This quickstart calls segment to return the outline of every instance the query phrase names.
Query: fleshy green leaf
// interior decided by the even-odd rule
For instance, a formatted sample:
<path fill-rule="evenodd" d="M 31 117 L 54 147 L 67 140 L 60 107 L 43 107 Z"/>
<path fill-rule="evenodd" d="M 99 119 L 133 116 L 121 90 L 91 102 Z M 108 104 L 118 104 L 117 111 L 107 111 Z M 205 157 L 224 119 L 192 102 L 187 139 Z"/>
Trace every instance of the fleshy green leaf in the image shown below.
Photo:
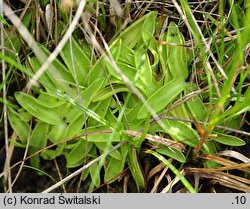
<path fill-rule="evenodd" d="M 39 121 L 38 121 L 32 133 L 30 140 L 30 146 L 35 148 L 40 149 L 45 147 L 47 143 L 47 137 L 49 128 L 49 124 Z"/>
<path fill-rule="evenodd" d="M 99 116 L 104 118 L 108 110 L 110 104 L 111 98 L 109 98 L 107 99 L 102 101 L 97 104 L 94 110 Z M 89 118 L 89 126 L 92 126 L 99 125 L 99 122 L 93 119 L 94 118 Z"/>
<path fill-rule="evenodd" d="M 69 168 L 78 166 L 82 164 L 83 162 L 84 157 L 86 157 L 87 153 L 88 153 L 92 146 L 92 143 L 88 143 L 86 140 L 80 139 L 79 140 L 74 146 L 71 150 L 66 156 L 67 166 Z"/>
<path fill-rule="evenodd" d="M 104 182 L 108 182 L 110 183 L 114 181 L 115 180 L 117 180 L 112 178 L 116 177 L 119 173 L 121 173 L 124 168 L 124 166 L 125 162 L 123 162 L 120 160 L 114 159 L 116 158 L 111 158 L 111 159 L 108 164 L 106 171 L 105 169 Z M 113 179 L 112 180 L 112 181 L 109 180 Z"/>
<path fill-rule="evenodd" d="M 193 118 L 194 118 L 199 121 L 204 121 L 206 118 L 207 114 L 207 110 L 204 104 L 198 96 L 186 102 L 186 103 L 191 114 Z M 189 93 L 195 90 L 197 90 L 197 86 L 196 88 L 193 84 L 190 84 L 188 87 L 187 92 L 185 93 Z"/>
<path fill-rule="evenodd" d="M 83 101 L 83 105 L 86 107 L 88 107 L 88 106 L 91 102 L 94 96 L 95 97 L 97 93 L 97 92 L 105 86 L 105 78 L 99 78 L 101 79 L 97 79 L 93 82 L 81 93 Z"/>
<path fill-rule="evenodd" d="M 139 34 L 144 34 L 144 37 L 143 37 L 146 41 L 148 38 L 148 34 L 152 34 L 152 29 L 154 32 L 154 26 L 157 13 L 155 12 L 151 12 L 147 14 L 143 16 L 143 17 L 136 21 L 128 27 L 120 34 L 119 39 L 120 37 L 124 45 L 128 46 L 129 48 L 133 48 L 139 41 L 141 39 L 141 35 Z"/>
<path fill-rule="evenodd" d="M 72 38 L 72 48 L 71 48 L 69 40 L 66 44 L 60 54 L 71 73 L 72 77 L 74 78 L 76 73 L 77 79 L 79 84 L 83 84 L 83 82 L 87 75 L 91 66 L 91 63 L 88 57 L 81 48 L 75 40 L 76 39 Z M 73 57 L 70 56 L 73 54 Z M 72 63 L 73 60 L 73 62 L 75 63 Z M 73 64 L 74 64 L 74 68 L 73 65 Z M 74 71 L 75 69 L 75 73 Z"/>
<path fill-rule="evenodd" d="M 99 186 L 101 181 L 100 176 L 100 166 L 98 162 L 96 163 L 95 163 L 89 167 L 90 171 L 90 175 L 92 180 L 92 183 L 97 187 Z"/>
<path fill-rule="evenodd" d="M 38 80 L 46 89 L 52 91 L 50 92 L 55 92 L 57 88 L 58 89 L 63 92 L 67 93 L 67 95 L 74 97 L 77 95 L 77 90 L 75 86 L 74 85 L 75 82 L 69 71 L 59 60 L 60 59 L 55 59 L 53 63 L 51 65 L 41 76 Z M 34 71 L 36 72 L 40 69 L 41 65 L 41 61 L 40 61 L 35 57 L 31 59 L 31 64 L 33 68 Z M 49 56 L 51 54 L 48 50 L 41 46 L 41 47 L 45 54 Z"/>
<path fill-rule="evenodd" d="M 53 143 L 55 143 L 59 141 L 63 141 L 61 140 L 65 139 L 65 130 L 67 126 L 67 124 L 66 123 L 62 123 L 54 126 L 53 125 L 48 135 L 48 139 Z"/>
<path fill-rule="evenodd" d="M 82 129 L 85 122 L 84 119 L 85 119 L 83 115 L 80 115 L 77 119 L 71 122 L 67 127 L 65 131 L 65 138 L 70 138 L 78 134 L 79 134 L 80 130 Z"/>
<path fill-rule="evenodd" d="M 132 147 L 129 146 L 131 145 L 128 145 L 130 150 L 128 153 L 129 159 L 129 164 L 130 170 L 135 181 L 138 189 L 139 190 L 143 188 L 145 188 L 145 178 L 138 159 L 136 150 Z"/>
<path fill-rule="evenodd" d="M 83 111 L 71 104 L 67 104 L 62 112 L 63 119 L 64 118 L 66 119 L 64 120 L 68 123 L 71 123 L 75 121 L 78 118 L 84 114 Z"/>
<path fill-rule="evenodd" d="M 235 136 L 219 133 L 216 133 L 217 135 L 217 137 L 215 137 L 215 141 L 220 143 L 223 144 L 231 146 L 242 146 L 246 144 L 246 142 L 239 138 Z"/>
<path fill-rule="evenodd" d="M 101 142 L 96 142 L 95 144 L 98 148 L 98 149 L 102 151 L 106 151 L 107 149 L 107 143 Z M 116 150 L 109 155 L 117 160 L 121 160 L 122 158 L 122 157 L 119 151 L 117 150 Z M 112 149 L 113 147 L 114 146 L 110 146 L 109 149 Z"/>
<path fill-rule="evenodd" d="M 191 127 L 185 123 L 180 121 L 170 120 L 164 120 L 166 119 L 162 120 L 166 128 L 166 130 L 163 130 L 158 124 L 151 127 L 154 131 L 163 131 L 171 136 L 175 140 L 188 145 L 192 147 L 196 147 L 194 146 L 198 143 L 199 137 L 198 133 Z"/>
<path fill-rule="evenodd" d="M 11 109 L 9 109 L 8 112 L 8 118 L 11 126 L 16 133 L 19 137 L 23 144 L 26 144 L 27 141 L 29 136 L 29 127 L 28 123 L 22 120 L 21 119 L 18 113 Z"/>
<path fill-rule="evenodd" d="M 179 30 L 178 26 L 173 22 L 172 21 L 169 25 L 167 33 L 167 37 L 166 39 L 167 43 L 166 47 L 167 57 L 166 56 L 168 66 L 173 78 L 181 78 L 185 81 L 188 77 L 189 71 L 188 73 L 187 60 L 186 50 L 184 46 L 185 43 L 184 38 L 180 31 Z"/>
<path fill-rule="evenodd" d="M 60 144 L 60 146 L 59 144 L 55 150 L 47 150 L 43 151 L 40 155 L 43 159 L 48 160 L 52 160 L 56 158 L 57 157 L 62 155 L 64 146 L 65 146 L 64 144 Z"/>
<path fill-rule="evenodd" d="M 179 78 L 177 79 L 175 79 L 168 83 L 163 86 L 159 89 L 152 95 L 151 95 L 147 101 L 147 103 L 156 111 L 154 112 L 158 112 L 163 109 L 179 95 L 185 88 L 187 84 L 186 83 L 183 79 Z M 142 119 L 147 117 L 149 113 L 149 112 L 147 109 L 145 103 L 140 110 L 137 117 L 138 119 Z"/>
<path fill-rule="evenodd" d="M 165 155 L 174 159 L 182 163 L 185 163 L 186 161 L 186 159 L 183 153 L 173 148 L 169 147 L 163 147 L 162 145 L 162 148 L 158 148 L 156 151 L 161 154 Z"/>
<path fill-rule="evenodd" d="M 111 131 L 106 129 L 107 130 L 103 130 L 103 133 L 101 130 L 97 131 L 93 131 L 93 133 L 91 129 L 88 129 L 88 140 L 89 142 L 100 143 L 106 143 L 111 136 L 112 135 Z M 116 132 L 114 135 L 113 139 L 112 137 L 112 142 L 119 142 L 121 141 L 120 136 L 120 134 Z M 84 130 L 83 130 L 78 134 L 85 133 L 87 132 Z M 105 132 L 108 131 L 109 133 Z M 103 127 L 99 128 L 102 129 L 102 128 Z M 96 130 L 98 130 L 97 128 Z"/>
<path fill-rule="evenodd" d="M 18 113 L 21 119 L 22 120 L 26 122 L 28 122 L 32 119 L 32 115 L 24 109 L 23 108 L 19 108 L 21 109 L 18 109 Z"/>
<path fill-rule="evenodd" d="M 37 102 L 43 106 L 50 108 L 55 108 L 64 104 L 66 102 L 60 98 L 57 97 L 49 93 L 42 91 L 41 91 L 38 98 L 37 97 Z"/>
<path fill-rule="evenodd" d="M 62 118 L 59 110 L 50 108 L 43 106 L 33 97 L 32 96 L 22 92 L 17 92 L 16 91 L 15 96 L 20 105 L 25 109 L 32 115 L 42 121 L 46 123 L 54 125 L 61 124 L 62 124 Z"/>
<path fill-rule="evenodd" d="M 93 97 L 92 101 L 95 102 L 101 101 L 107 99 L 108 97 L 112 97 L 115 94 L 121 92 L 127 92 L 130 90 L 124 85 L 113 85 L 112 88 L 109 86 L 106 87 L 102 89 Z"/>
<path fill-rule="evenodd" d="M 144 48 L 139 48 L 134 52 L 135 58 L 135 62 L 137 70 L 137 75 L 138 79 L 140 79 L 145 86 L 150 87 L 152 84 L 152 71 L 149 59 L 147 54 L 147 50 L 143 49 Z"/>
<path fill-rule="evenodd" d="M 39 77 L 38 82 L 42 84 L 44 88 L 46 88 L 48 90 L 53 91 L 55 90 L 57 86 L 46 72 L 45 72 Z M 35 57 L 31 57 L 33 58 L 29 58 L 29 63 L 31 64 L 32 68 L 35 72 L 37 72 L 41 66 L 41 65 L 37 58 Z"/>

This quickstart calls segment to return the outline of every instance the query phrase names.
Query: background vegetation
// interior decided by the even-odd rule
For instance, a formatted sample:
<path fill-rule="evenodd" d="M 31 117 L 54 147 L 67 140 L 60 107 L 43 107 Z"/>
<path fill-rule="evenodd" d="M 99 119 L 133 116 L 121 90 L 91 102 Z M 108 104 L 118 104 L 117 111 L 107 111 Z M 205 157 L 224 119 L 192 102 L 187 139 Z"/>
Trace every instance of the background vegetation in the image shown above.
<path fill-rule="evenodd" d="M 250 192 L 249 125 L 250 93 L 249 80 L 250 2 L 246 0 L 234 1 L 187 1 L 183 0 L 127 1 L 112 0 L 108 1 L 40 0 L 14 1 L 8 0 L 1 5 L 1 87 L 1 112 L 0 187 L 2 192 L 189 192 Z"/>

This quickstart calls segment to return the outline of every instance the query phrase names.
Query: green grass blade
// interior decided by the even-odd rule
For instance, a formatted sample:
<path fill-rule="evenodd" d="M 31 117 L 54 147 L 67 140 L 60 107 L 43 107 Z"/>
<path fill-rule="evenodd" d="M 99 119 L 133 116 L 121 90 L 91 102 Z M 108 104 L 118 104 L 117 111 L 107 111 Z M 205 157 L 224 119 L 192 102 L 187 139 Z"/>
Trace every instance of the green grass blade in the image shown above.
<path fill-rule="evenodd" d="M 52 180 L 55 182 L 57 182 L 53 177 L 44 171 L 38 168 L 32 166 L 24 165 L 23 166 L 24 168 L 28 168 L 36 171 L 42 174 L 47 176 Z"/>
<path fill-rule="evenodd" d="M 196 191 L 193 187 L 187 180 L 180 172 L 179 170 L 175 168 L 172 164 L 161 155 L 156 152 L 155 152 L 151 150 L 147 150 L 146 153 L 151 154 L 158 158 L 161 161 L 168 167 L 169 167 L 176 176 L 180 179 L 183 184 L 188 190 L 191 193 L 196 193 Z"/>

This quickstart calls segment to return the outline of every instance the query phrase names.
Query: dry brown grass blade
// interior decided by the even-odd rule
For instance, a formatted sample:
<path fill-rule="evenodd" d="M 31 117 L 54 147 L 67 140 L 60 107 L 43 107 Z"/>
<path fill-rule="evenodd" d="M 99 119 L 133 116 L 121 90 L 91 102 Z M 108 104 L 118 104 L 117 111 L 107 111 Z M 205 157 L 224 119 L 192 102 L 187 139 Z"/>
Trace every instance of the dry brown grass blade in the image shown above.
<path fill-rule="evenodd" d="M 224 150 L 226 151 L 222 151 L 218 153 L 217 154 L 217 155 L 231 157 L 239 160 L 243 162 L 250 162 L 250 159 L 245 156 L 242 154 L 233 150 Z"/>
<path fill-rule="evenodd" d="M 169 192 L 174 185 L 180 181 L 181 180 L 177 177 L 176 177 L 170 182 L 169 183 L 161 192 L 161 193 L 165 193 Z M 186 172 L 183 170 L 181 170 L 180 173 L 183 177 L 184 176 L 186 175 Z"/>
<path fill-rule="evenodd" d="M 204 172 L 203 174 L 203 172 L 199 174 L 201 178 L 205 178 L 210 179 L 212 184 L 218 183 L 224 186 L 235 189 L 239 191 L 248 192 L 250 192 L 250 180 L 232 175 L 231 174 L 227 174 L 223 172 L 210 173 Z"/>
<path fill-rule="evenodd" d="M 213 172 L 218 172 L 228 170 L 233 170 L 237 169 L 238 170 L 242 170 L 242 169 L 250 167 L 250 162 L 248 163 L 244 163 L 232 165 L 224 166 L 216 168 L 186 168 L 185 171 L 190 172 L 207 172 L 207 173 L 211 172 L 215 173 Z"/>
<path fill-rule="evenodd" d="M 161 163 L 159 164 L 152 169 L 149 173 L 147 177 L 147 181 L 149 181 L 155 174 L 159 172 L 165 167 L 167 166 L 163 163 Z"/>
<path fill-rule="evenodd" d="M 123 189 L 123 193 L 127 193 L 128 184 L 129 180 L 130 174 L 126 174 L 124 177 Z"/>
<path fill-rule="evenodd" d="M 164 169 L 162 172 L 155 182 L 154 185 L 154 186 L 150 192 L 151 193 L 153 193 L 157 192 L 157 189 L 160 183 L 168 170 L 168 168 L 166 165 Z"/>
<path fill-rule="evenodd" d="M 227 166 L 216 168 L 184 168 L 185 172 L 199 174 L 200 179 L 201 178 L 206 178 L 212 180 L 213 180 L 214 183 L 218 183 L 225 186 L 245 192 L 250 192 L 250 181 L 249 179 L 237 176 L 223 172 L 221 171 L 226 170 L 235 169 L 242 170 L 242 167 L 249 167 L 250 163 L 241 163 L 243 164 L 239 164 Z"/>
<path fill-rule="evenodd" d="M 240 168 L 239 164 L 230 160 L 220 157 L 216 155 L 211 155 L 203 154 L 199 156 L 201 158 L 206 160 L 210 160 L 214 162 L 218 163 L 224 166 L 236 166 L 238 170 L 240 170 L 244 172 L 249 172 L 250 174 L 250 169 L 246 167 L 245 166 Z M 250 161 L 246 162 L 246 163 L 250 163 L 248 162 Z"/>

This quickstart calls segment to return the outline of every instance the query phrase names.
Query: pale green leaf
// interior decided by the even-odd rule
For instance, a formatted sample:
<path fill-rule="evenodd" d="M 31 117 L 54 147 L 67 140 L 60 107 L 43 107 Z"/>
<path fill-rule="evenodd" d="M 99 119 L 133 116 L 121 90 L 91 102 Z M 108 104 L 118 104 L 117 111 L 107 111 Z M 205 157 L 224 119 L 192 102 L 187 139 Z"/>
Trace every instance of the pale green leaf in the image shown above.
<path fill-rule="evenodd" d="M 88 143 L 87 141 L 83 139 L 79 139 L 79 140 L 71 149 L 69 153 L 65 155 L 67 163 L 67 167 L 69 168 L 78 166 L 82 164 L 83 164 L 84 159 L 91 148 L 92 147 L 92 143 Z"/>
<path fill-rule="evenodd" d="M 61 156 L 63 152 L 63 149 L 65 145 L 64 144 L 60 144 L 55 148 L 57 149 L 51 150 L 47 150 L 43 151 L 40 155 L 43 159 L 48 160 L 52 160 L 59 156 Z"/>
<path fill-rule="evenodd" d="M 114 158 L 111 158 L 105 171 L 104 180 L 104 182 L 108 182 L 111 183 L 118 178 L 117 174 L 121 173 L 124 168 L 125 161 L 118 160 Z M 115 177 L 117 178 L 114 178 Z"/>
<path fill-rule="evenodd" d="M 105 151 L 107 150 L 107 141 L 106 143 L 102 142 L 95 142 L 95 144 L 98 148 L 99 150 L 104 152 Z M 120 160 L 121 162 L 122 157 L 119 151 L 117 150 L 116 150 L 110 154 L 110 156 L 117 160 Z M 108 150 L 112 149 L 113 147 L 112 145 L 108 147 Z"/>
<path fill-rule="evenodd" d="M 134 147 L 130 147 L 130 145 L 128 145 L 128 149 L 130 149 L 129 153 L 128 151 L 129 161 L 128 160 L 131 173 L 136 183 L 138 191 L 139 190 L 145 188 L 145 178 L 142 170 L 140 165 L 139 158 L 138 160 L 136 149 L 135 151 Z"/>
<path fill-rule="evenodd" d="M 109 99 L 106 99 L 102 101 L 97 104 L 94 110 L 99 116 L 104 118 L 108 110 L 110 104 L 111 98 L 107 98 Z M 89 118 L 89 126 L 92 126 L 99 125 L 99 122 L 93 119 L 94 118 Z"/>
<path fill-rule="evenodd" d="M 121 92 L 129 92 L 129 90 L 125 85 L 121 85 L 117 84 L 119 85 L 112 85 L 112 89 L 110 86 L 108 86 L 102 89 L 93 97 L 92 101 L 95 102 L 101 101 L 107 99 L 108 97 L 112 97 L 113 95 L 118 93 Z"/>
<path fill-rule="evenodd" d="M 53 143 L 55 143 L 59 141 L 63 141 L 61 140 L 65 139 L 65 130 L 67 126 L 67 124 L 66 123 L 62 123 L 57 125 L 52 126 L 52 127 L 48 135 L 48 139 Z"/>
<path fill-rule="evenodd" d="M 220 133 L 216 133 L 217 135 L 214 139 L 215 141 L 220 143 L 223 144 L 230 146 L 242 146 L 246 144 L 246 142 L 238 137 L 230 135 Z"/>
<path fill-rule="evenodd" d="M 16 91 L 15 96 L 20 105 L 25 109 L 32 115 L 42 121 L 46 123 L 54 125 L 61 124 L 62 122 L 63 121 L 59 110 L 51 108 L 46 107 L 41 105 L 34 97 L 28 94 L 21 92 L 17 92 Z"/>
<path fill-rule="evenodd" d="M 88 57 L 81 48 L 75 40 L 74 38 L 70 39 L 72 40 L 71 45 L 72 43 L 72 47 L 71 49 L 70 42 L 70 41 L 67 42 L 64 47 L 63 50 L 61 50 L 60 54 L 71 73 L 72 77 L 75 78 L 75 74 L 76 74 L 78 82 L 78 83 L 82 85 L 84 80 L 86 77 L 91 67 L 91 63 Z M 73 61 L 74 63 L 71 62 Z"/>
<path fill-rule="evenodd" d="M 11 126 L 18 136 L 24 145 L 27 141 L 29 136 L 30 129 L 28 123 L 22 120 L 21 119 L 18 113 L 11 109 L 8 109 L 8 119 L 9 121 Z"/>
<path fill-rule="evenodd" d="M 69 138 L 74 137 L 74 136 L 79 134 L 80 130 L 83 128 L 85 121 L 84 115 L 83 114 L 81 115 L 77 118 L 74 121 L 70 122 L 65 131 L 65 138 Z"/>
<path fill-rule="evenodd" d="M 148 98 L 147 103 L 149 105 L 156 111 L 154 112 L 158 112 L 162 110 L 180 94 L 185 88 L 187 84 L 186 83 L 183 79 L 179 78 L 177 79 L 175 79 L 168 83 L 163 86 L 159 89 L 152 95 Z M 140 110 L 137 117 L 138 119 L 142 119 L 147 117 L 149 113 L 149 112 L 147 109 L 145 103 Z"/>
<path fill-rule="evenodd" d="M 47 143 L 48 132 L 49 128 L 49 124 L 39 121 L 38 121 L 34 129 L 33 129 L 29 144 L 30 146 L 35 148 L 37 149 L 41 149 L 45 147 Z"/>
<path fill-rule="evenodd" d="M 37 97 L 37 101 L 40 105 L 50 108 L 55 108 L 64 104 L 66 102 L 60 98 L 59 98 L 54 95 L 53 94 L 42 91 L 41 91 L 38 98 Z"/>
<path fill-rule="evenodd" d="M 174 159 L 182 163 L 185 163 L 186 161 L 186 159 L 183 153 L 173 148 L 169 147 L 165 147 L 161 146 L 163 148 L 157 148 L 156 151 L 161 154 L 165 155 Z"/>
<path fill-rule="evenodd" d="M 96 188 L 97 187 L 99 186 L 101 182 L 100 175 L 100 169 L 101 167 L 98 162 L 96 163 L 95 163 L 89 167 L 91 179 L 92 179 L 92 182 Z"/>

